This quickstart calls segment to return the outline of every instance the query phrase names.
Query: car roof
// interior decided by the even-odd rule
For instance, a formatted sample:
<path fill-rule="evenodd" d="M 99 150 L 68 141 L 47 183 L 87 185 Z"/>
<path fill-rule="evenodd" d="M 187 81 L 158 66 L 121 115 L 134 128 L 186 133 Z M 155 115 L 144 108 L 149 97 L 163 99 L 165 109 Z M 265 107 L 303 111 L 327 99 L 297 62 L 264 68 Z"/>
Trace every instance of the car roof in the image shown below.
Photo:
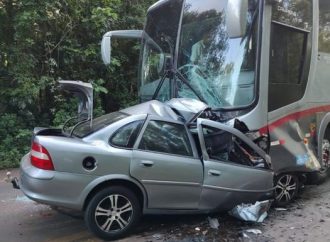
<path fill-rule="evenodd" d="M 156 100 L 152 100 L 147 102 L 136 105 L 125 109 L 121 110 L 121 112 L 126 113 L 130 115 L 138 115 L 143 114 L 152 115 L 160 117 L 164 119 L 172 119 L 177 121 L 181 119 L 181 117 L 173 111 L 173 110 L 170 106 L 166 104 Z"/>
<path fill-rule="evenodd" d="M 177 121 L 187 122 L 191 120 L 195 115 L 208 108 L 206 104 L 200 101 L 194 99 L 186 98 L 174 98 L 164 103 L 156 100 L 150 101 L 140 104 L 121 110 L 121 111 L 130 115 L 139 115 L 144 114 L 157 116 L 163 119 L 171 119 Z"/>

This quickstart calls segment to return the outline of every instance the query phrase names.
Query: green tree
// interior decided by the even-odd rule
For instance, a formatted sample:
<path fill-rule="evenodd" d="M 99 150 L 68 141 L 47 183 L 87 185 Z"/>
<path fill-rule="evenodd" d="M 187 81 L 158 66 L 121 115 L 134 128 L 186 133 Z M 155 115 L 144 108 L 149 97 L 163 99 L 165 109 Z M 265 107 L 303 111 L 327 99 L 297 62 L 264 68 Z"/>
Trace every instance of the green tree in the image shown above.
<path fill-rule="evenodd" d="M 155 1 L 147 0 L 49 0 L 0 0 L 0 140 L 0 168 L 14 166 L 18 164 L 20 158 L 29 148 L 31 130 L 36 126 L 57 126 L 70 116 L 70 106 L 65 99 L 60 96 L 57 90 L 57 80 L 62 79 L 93 81 L 96 88 L 95 106 L 96 114 L 113 111 L 134 102 L 136 95 L 136 67 L 132 69 L 138 60 L 138 48 L 136 43 L 130 43 L 118 44 L 118 48 L 114 53 L 114 60 L 112 65 L 108 67 L 104 66 L 100 57 L 100 42 L 104 33 L 111 30 L 120 29 L 142 29 L 147 7 Z"/>

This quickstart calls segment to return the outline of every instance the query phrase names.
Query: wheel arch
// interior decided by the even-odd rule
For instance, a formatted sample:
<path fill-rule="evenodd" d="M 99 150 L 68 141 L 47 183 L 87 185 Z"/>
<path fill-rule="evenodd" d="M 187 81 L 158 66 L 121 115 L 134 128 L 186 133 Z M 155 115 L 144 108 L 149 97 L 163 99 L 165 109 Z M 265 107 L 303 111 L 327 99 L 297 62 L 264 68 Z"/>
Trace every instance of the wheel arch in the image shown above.
<path fill-rule="evenodd" d="M 143 211 L 147 206 L 147 195 L 145 190 L 141 184 L 134 180 L 129 177 L 123 176 L 120 176 L 116 177 L 108 177 L 100 179 L 100 178 L 96 181 L 94 180 L 88 187 L 84 193 L 85 194 L 82 199 L 82 209 L 84 212 L 89 202 L 93 196 L 94 195 L 98 192 L 106 187 L 113 186 L 122 186 L 127 188 L 134 192 L 138 199 L 142 207 L 141 208 Z"/>

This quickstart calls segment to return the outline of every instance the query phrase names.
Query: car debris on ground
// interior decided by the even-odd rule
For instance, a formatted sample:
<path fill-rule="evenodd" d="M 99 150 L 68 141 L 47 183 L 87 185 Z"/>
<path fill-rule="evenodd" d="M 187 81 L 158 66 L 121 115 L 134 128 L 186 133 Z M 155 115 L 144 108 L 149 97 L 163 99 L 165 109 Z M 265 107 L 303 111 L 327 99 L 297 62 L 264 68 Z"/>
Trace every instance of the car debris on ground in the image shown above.
<path fill-rule="evenodd" d="M 218 229 L 220 225 L 218 220 L 219 219 L 215 218 L 208 217 L 209 224 L 212 229 Z"/>
<path fill-rule="evenodd" d="M 248 229 L 243 232 L 252 233 L 256 235 L 262 234 L 262 231 L 258 229 Z"/>
<path fill-rule="evenodd" d="M 238 219 L 245 221 L 257 222 L 259 223 L 263 222 L 266 217 L 267 217 L 268 213 L 267 213 L 270 208 L 271 204 L 271 200 L 267 200 L 265 201 L 257 202 L 254 204 L 242 204 L 235 207 L 229 212 L 230 215 Z"/>
<path fill-rule="evenodd" d="M 287 211 L 287 209 L 285 208 L 281 208 L 279 207 L 274 209 L 277 211 Z"/>

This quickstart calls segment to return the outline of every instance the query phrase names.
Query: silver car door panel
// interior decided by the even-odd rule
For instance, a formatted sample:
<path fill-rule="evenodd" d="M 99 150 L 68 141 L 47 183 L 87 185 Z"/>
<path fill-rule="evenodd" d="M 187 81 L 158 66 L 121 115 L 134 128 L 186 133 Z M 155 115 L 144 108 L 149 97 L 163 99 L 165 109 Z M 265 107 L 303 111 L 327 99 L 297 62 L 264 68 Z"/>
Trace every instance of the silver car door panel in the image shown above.
<path fill-rule="evenodd" d="M 230 209 L 236 205 L 242 203 L 254 202 L 261 199 L 271 196 L 273 191 L 273 173 L 270 169 L 264 168 L 259 168 L 232 162 L 223 158 L 214 159 L 209 157 L 205 143 L 202 125 L 224 131 L 239 138 L 246 144 L 253 148 L 262 158 L 266 159 L 270 158 L 261 149 L 246 137 L 241 132 L 223 124 L 208 120 L 198 119 L 198 133 L 203 155 L 204 169 L 204 180 L 202 190 L 200 205 L 200 209 L 221 210 L 225 210 Z"/>
<path fill-rule="evenodd" d="M 139 150 L 134 150 L 130 170 L 131 176 L 140 181 L 146 189 L 148 197 L 148 208 L 171 209 L 197 209 L 200 197 L 203 172 L 202 164 L 200 160 L 190 157 L 178 156 Z M 140 165 L 146 161 L 144 157 L 148 157 L 148 161 L 153 161 L 153 166 Z"/>
<path fill-rule="evenodd" d="M 220 176 L 221 175 L 221 171 L 215 170 L 209 170 L 208 173 L 208 175 L 213 176 Z"/>
<path fill-rule="evenodd" d="M 145 160 L 141 160 L 141 164 L 147 167 L 151 167 L 155 164 L 154 163 L 153 161 Z"/>

